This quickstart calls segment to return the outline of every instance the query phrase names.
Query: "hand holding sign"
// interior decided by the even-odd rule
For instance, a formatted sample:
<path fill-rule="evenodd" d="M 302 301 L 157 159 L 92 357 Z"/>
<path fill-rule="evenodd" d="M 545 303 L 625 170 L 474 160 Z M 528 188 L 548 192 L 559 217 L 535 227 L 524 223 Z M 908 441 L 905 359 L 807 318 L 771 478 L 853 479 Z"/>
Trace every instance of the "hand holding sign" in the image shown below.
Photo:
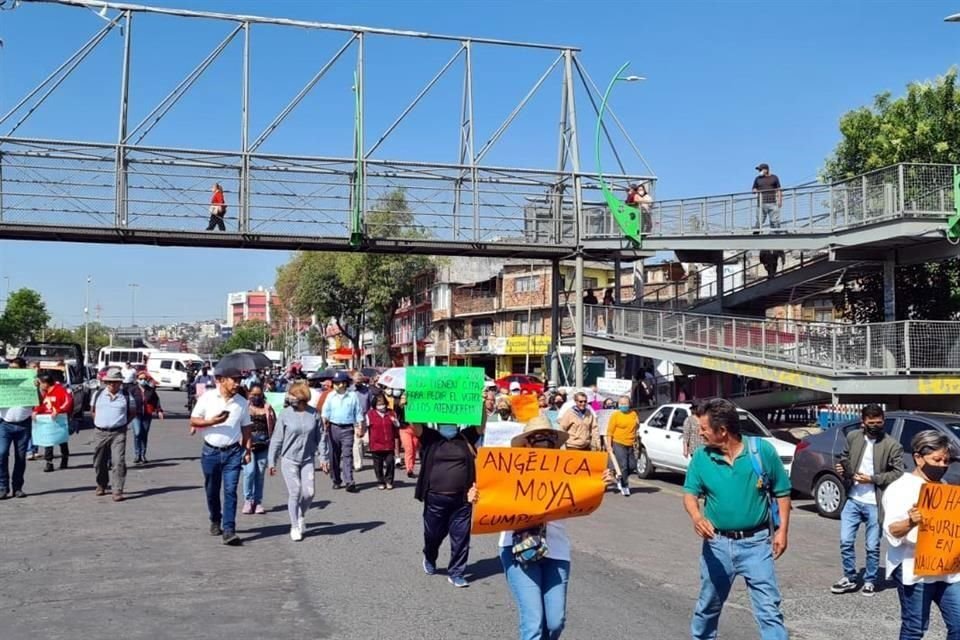
<path fill-rule="evenodd" d="M 915 551 L 914 574 L 918 576 L 941 576 L 960 572 L 960 487 L 936 483 L 927 483 L 922 486 L 918 503 L 909 513 L 910 522 L 919 526 Z"/>
<path fill-rule="evenodd" d="M 477 501 L 473 511 L 472 533 L 492 533 L 505 530 L 530 528 L 548 521 L 587 515 L 599 507 L 605 491 L 606 479 L 606 454 L 599 452 L 581 452 L 551 449 L 529 448 L 483 448 L 478 451 L 476 491 Z"/>

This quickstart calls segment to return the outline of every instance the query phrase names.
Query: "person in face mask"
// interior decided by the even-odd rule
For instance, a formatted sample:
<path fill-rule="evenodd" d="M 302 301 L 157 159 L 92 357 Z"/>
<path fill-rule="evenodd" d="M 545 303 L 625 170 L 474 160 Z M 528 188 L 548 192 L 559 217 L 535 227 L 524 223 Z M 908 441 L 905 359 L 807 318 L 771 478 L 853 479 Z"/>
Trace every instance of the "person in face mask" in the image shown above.
<path fill-rule="evenodd" d="M 912 473 L 903 475 L 886 489 L 882 499 L 884 514 L 882 528 L 888 544 L 885 563 L 887 578 L 892 576 L 897 585 L 901 607 L 901 620 L 900 639 L 917 640 L 922 638 L 928 626 L 932 602 L 939 606 L 947 631 L 946 638 L 950 639 L 960 637 L 960 572 L 932 577 L 919 577 L 915 575 L 915 553 L 918 531 L 925 519 L 917 507 L 923 483 L 941 483 L 952 459 L 948 436 L 936 430 L 926 430 L 917 434 L 911 441 L 912 458 L 916 466 Z"/>
<path fill-rule="evenodd" d="M 246 515 L 266 513 L 262 505 L 264 483 L 268 459 L 268 451 L 277 419 L 273 408 L 266 403 L 262 383 L 256 382 L 251 384 L 248 392 L 249 412 L 252 423 L 249 448 L 250 458 L 243 466 L 243 479 L 244 501 L 242 513 Z"/>
<path fill-rule="evenodd" d="M 508 396 L 499 396 L 495 403 L 495 413 L 493 417 L 494 421 L 514 421 L 515 419 L 513 412 L 512 405 Z"/>
<path fill-rule="evenodd" d="M 861 410 L 861 428 L 852 430 L 848 433 L 835 467 L 847 486 L 847 499 L 841 513 L 840 552 L 844 576 L 830 587 L 833 594 L 840 594 L 856 591 L 859 587 L 856 579 L 858 574 L 855 547 L 857 532 L 862 522 L 865 526 L 866 550 L 866 567 L 863 575 L 862 596 L 873 596 L 879 568 L 881 525 L 883 521 L 882 496 L 885 489 L 903 475 L 903 451 L 900 443 L 886 435 L 884 429 L 885 418 L 883 409 L 878 404 L 868 404 Z"/>
<path fill-rule="evenodd" d="M 467 492 L 475 482 L 475 468 L 476 446 L 483 433 L 484 426 L 460 428 L 456 425 L 437 425 L 432 429 L 420 424 L 413 424 L 412 428 L 420 440 L 421 450 L 421 469 L 414 497 L 423 502 L 424 541 L 422 567 L 426 575 L 434 575 L 440 546 L 446 537 L 450 537 L 450 560 L 447 573 L 449 584 L 459 588 L 469 586 L 464 576 L 468 559 L 472 513 L 472 506 L 467 499 Z M 477 402 L 483 402 L 478 395 Z"/>
<path fill-rule="evenodd" d="M 388 409 L 387 397 L 382 394 L 374 395 L 373 406 L 366 414 L 367 429 L 369 434 L 369 449 L 373 462 L 374 470 L 380 490 L 392 490 L 394 485 L 395 463 L 395 451 L 398 446 L 399 438 L 399 422 L 395 413 Z"/>
<path fill-rule="evenodd" d="M 134 465 L 141 465 L 147 462 L 146 452 L 149 432 L 154 416 L 164 419 L 164 415 L 157 392 L 146 372 L 140 372 L 137 377 L 137 384 L 133 392 L 136 408 L 136 418 L 130 422 L 134 435 Z"/>
<path fill-rule="evenodd" d="M 605 441 L 609 456 L 615 460 L 619 468 L 618 473 L 618 487 L 622 495 L 626 497 L 630 495 L 629 478 L 631 471 L 636 472 L 636 450 L 637 432 L 639 423 L 637 413 L 630 408 L 630 401 L 628 396 L 621 396 L 617 402 L 617 410 L 610 416 L 607 427 Z"/>

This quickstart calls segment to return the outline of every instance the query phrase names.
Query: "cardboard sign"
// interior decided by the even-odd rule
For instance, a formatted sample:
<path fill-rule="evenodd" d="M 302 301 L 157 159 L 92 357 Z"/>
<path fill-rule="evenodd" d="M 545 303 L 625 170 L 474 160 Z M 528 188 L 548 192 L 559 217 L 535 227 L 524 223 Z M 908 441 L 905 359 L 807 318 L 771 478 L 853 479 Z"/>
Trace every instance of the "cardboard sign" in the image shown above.
<path fill-rule="evenodd" d="M 423 367 L 407 367 L 407 390 L 406 421 L 412 423 L 456 424 L 470 426 L 478 426 L 482 424 L 483 403 L 482 396 L 484 381 L 484 369 L 477 367 Z"/>
<path fill-rule="evenodd" d="M 960 486 L 948 485 L 937 483 L 927 483 L 922 486 L 917 506 L 923 516 L 923 523 L 919 526 L 915 551 L 915 560 L 914 573 L 918 576 L 938 576 L 960 572 Z"/>
<path fill-rule="evenodd" d="M 526 423 L 533 418 L 539 415 L 540 410 L 537 396 L 532 394 L 521 394 L 519 395 L 509 396 L 514 416 L 518 422 Z"/>
<path fill-rule="evenodd" d="M 479 499 L 473 510 L 472 532 L 478 534 L 528 528 L 550 521 L 586 515 L 593 512 L 601 503 L 606 488 L 601 476 L 607 465 L 607 455 L 602 452 L 585 452 L 531 448 L 493 448 L 481 447 L 476 458 Z"/>
<path fill-rule="evenodd" d="M 597 418 L 599 435 L 604 437 L 606 436 L 608 424 L 612 415 L 619 410 L 608 409 L 604 410 L 600 410 L 595 412 Z"/>
<path fill-rule="evenodd" d="M 57 414 L 55 418 L 50 415 L 42 414 L 34 417 L 32 424 L 32 440 L 34 445 L 39 446 L 52 446 L 61 444 L 67 442 L 69 438 L 69 427 L 68 416 L 65 414 Z"/>
<path fill-rule="evenodd" d="M 32 407 L 38 404 L 37 388 L 35 384 L 36 376 L 36 371 L 31 369 L 8 369 L 0 369 L 0 408 L 19 407 L 27 406 Z"/>
<path fill-rule="evenodd" d="M 285 392 L 265 392 L 264 394 L 266 401 L 273 409 L 277 417 L 279 418 L 281 412 L 283 411 L 286 394 Z"/>
<path fill-rule="evenodd" d="M 510 421 L 498 421 L 494 422 L 488 421 L 485 426 L 483 437 L 483 447 L 511 447 L 510 442 L 512 438 L 522 433 L 524 427 L 523 423 Z"/>

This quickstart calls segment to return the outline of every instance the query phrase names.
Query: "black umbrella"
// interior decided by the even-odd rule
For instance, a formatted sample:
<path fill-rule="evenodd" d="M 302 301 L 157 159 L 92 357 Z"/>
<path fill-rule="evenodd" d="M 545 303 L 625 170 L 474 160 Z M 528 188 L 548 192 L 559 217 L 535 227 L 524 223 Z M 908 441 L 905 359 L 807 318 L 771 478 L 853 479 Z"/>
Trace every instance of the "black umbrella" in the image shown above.
<path fill-rule="evenodd" d="M 371 379 L 379 374 L 380 370 L 370 367 L 365 367 L 360 369 L 360 373 L 364 376 Z"/>
<path fill-rule="evenodd" d="M 217 362 L 216 371 L 221 371 L 229 369 L 237 369 L 243 371 L 249 371 L 261 369 L 271 368 L 273 364 L 269 357 L 262 353 L 250 350 L 236 350 L 224 356 Z"/>

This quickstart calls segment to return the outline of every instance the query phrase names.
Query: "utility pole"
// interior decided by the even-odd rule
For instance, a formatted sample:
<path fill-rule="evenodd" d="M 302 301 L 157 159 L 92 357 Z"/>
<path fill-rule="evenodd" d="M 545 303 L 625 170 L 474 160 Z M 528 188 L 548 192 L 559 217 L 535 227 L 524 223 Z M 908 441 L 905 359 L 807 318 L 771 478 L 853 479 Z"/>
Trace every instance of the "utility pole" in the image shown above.
<path fill-rule="evenodd" d="M 89 308 L 90 286 L 93 279 L 88 275 L 86 279 L 85 302 L 83 311 L 84 313 L 84 353 L 85 361 L 88 365 L 91 361 L 89 350 Z"/>
<path fill-rule="evenodd" d="M 140 284 L 132 283 L 128 285 L 131 289 L 132 296 L 131 319 L 131 327 L 136 326 L 135 314 L 136 298 L 136 291 Z"/>

